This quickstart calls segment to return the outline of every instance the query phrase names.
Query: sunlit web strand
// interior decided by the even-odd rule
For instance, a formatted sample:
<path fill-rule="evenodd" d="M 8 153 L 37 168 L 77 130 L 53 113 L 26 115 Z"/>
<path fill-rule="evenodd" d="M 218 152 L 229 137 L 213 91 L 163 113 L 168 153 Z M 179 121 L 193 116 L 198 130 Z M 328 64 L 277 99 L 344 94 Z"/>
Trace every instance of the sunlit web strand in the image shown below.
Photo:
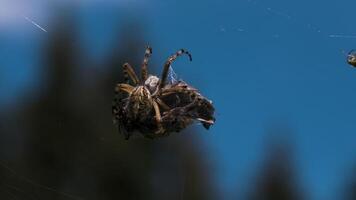
<path fill-rule="evenodd" d="M 356 39 L 356 35 L 329 35 L 330 38 L 341 38 L 352 39 Z"/>
<path fill-rule="evenodd" d="M 60 191 L 50 187 L 37 183 L 28 178 L 24 176 L 20 175 L 15 171 L 8 166 L 2 161 L 0 161 L 0 166 L 8 171 L 12 174 L 19 178 L 19 179 L 24 181 L 28 183 L 38 187 L 46 190 L 51 191 L 58 194 L 68 198 L 78 200 L 82 200 L 82 198 L 63 192 Z M 10 186 L 9 184 L 8 186 Z M 11 187 L 13 187 L 12 185 Z"/>
<path fill-rule="evenodd" d="M 26 16 L 23 16 L 23 18 L 27 20 L 27 21 L 31 23 L 35 26 L 41 30 L 45 32 L 47 32 L 47 30 L 42 27 L 38 24 Z"/>
<path fill-rule="evenodd" d="M 271 7 L 267 7 L 259 3 L 258 1 L 254 0 L 247 0 L 249 4 L 250 2 L 253 6 L 258 7 L 262 10 L 267 10 L 268 13 L 284 18 L 290 21 L 291 22 L 299 24 L 303 26 L 304 26 L 304 28 L 308 29 L 318 34 L 322 34 L 325 37 L 329 37 L 329 35 L 325 35 L 325 33 L 323 33 L 321 29 L 314 25 L 310 23 L 306 23 L 304 22 L 299 20 L 297 16 L 293 16 L 289 14 L 286 10 L 278 10 L 274 9 Z"/>
<path fill-rule="evenodd" d="M 178 82 L 178 78 L 176 73 L 174 71 L 171 65 L 169 68 L 168 77 L 170 84 L 172 84 Z"/>

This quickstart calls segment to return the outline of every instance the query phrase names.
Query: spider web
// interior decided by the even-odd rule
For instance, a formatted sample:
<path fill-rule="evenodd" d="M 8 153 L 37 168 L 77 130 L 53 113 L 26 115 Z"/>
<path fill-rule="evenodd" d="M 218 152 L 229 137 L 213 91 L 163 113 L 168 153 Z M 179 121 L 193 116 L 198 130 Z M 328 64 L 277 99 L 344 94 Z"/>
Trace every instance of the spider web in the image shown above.
<path fill-rule="evenodd" d="M 254 8 L 259 10 L 285 19 L 294 24 L 312 32 L 316 34 L 319 34 L 319 37 L 324 37 L 332 39 L 356 39 L 356 34 L 332 33 L 329 33 L 321 29 L 315 24 L 314 24 L 300 20 L 298 16 L 293 15 L 288 12 L 288 10 L 279 10 L 269 6 L 263 5 L 263 1 L 257 0 L 248 0 L 246 1 L 254 7 Z M 234 32 L 247 32 L 249 31 L 245 29 L 240 27 L 228 27 L 225 25 L 220 25 L 219 30 L 221 32 L 227 32 L 231 31 Z M 278 38 L 282 35 L 276 34 L 271 35 L 273 36 L 271 37 Z"/>
<path fill-rule="evenodd" d="M 4 161 L 0 160 L 0 169 L 7 171 L 12 175 L 16 177 L 20 182 L 28 184 L 33 186 L 37 188 L 37 189 L 41 189 L 47 191 L 52 192 L 66 199 L 81 200 L 82 200 L 82 198 L 56 189 L 36 182 L 18 173 L 13 169 L 8 166 Z M 17 199 L 18 194 L 28 196 L 30 200 L 31 199 L 37 199 L 37 195 L 29 193 L 17 186 L 5 183 L 2 185 L 0 185 L 0 190 L 3 191 L 13 197 L 13 199 Z"/>
<path fill-rule="evenodd" d="M 174 68 L 170 65 L 169 69 L 168 74 L 169 83 L 172 84 L 177 83 L 179 80 L 178 76 L 173 69 Z"/>
<path fill-rule="evenodd" d="M 47 32 L 47 30 L 34 21 L 32 20 L 28 17 L 24 15 L 22 17 L 26 20 L 31 23 L 38 28 L 44 32 L 48 33 Z"/>

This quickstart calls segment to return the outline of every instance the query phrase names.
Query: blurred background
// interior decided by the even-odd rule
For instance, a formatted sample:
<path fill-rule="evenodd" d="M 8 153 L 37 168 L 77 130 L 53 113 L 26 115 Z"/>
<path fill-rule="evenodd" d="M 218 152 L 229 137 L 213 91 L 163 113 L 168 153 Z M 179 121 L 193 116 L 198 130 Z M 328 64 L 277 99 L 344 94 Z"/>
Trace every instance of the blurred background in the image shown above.
<path fill-rule="evenodd" d="M 346 63 L 346 53 L 356 47 L 356 29 L 353 21 L 356 2 L 349 0 L 334 1 L 230 0 L 181 1 L 107 0 L 66 1 L 24 0 L 0 0 L 0 199 L 59 199 L 226 199 L 259 200 L 356 199 L 356 70 Z M 114 85 L 123 80 L 121 64 L 128 61 L 138 70 L 147 44 L 153 47 L 153 55 L 148 66 L 151 74 L 159 74 L 167 57 L 182 47 L 193 54 L 193 63 L 182 57 L 172 65 L 179 77 L 198 89 L 213 102 L 216 108 L 216 124 L 208 132 L 201 125 L 194 125 L 185 131 L 157 140 L 149 140 L 138 137 L 126 141 L 112 123 L 111 108 Z"/>

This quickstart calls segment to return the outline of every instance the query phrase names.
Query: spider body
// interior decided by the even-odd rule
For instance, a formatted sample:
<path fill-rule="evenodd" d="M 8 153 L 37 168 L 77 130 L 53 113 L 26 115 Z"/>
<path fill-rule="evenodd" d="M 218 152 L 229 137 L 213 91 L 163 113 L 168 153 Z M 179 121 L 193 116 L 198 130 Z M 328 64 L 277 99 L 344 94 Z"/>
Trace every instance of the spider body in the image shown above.
<path fill-rule="evenodd" d="M 214 112 L 214 108 L 211 101 L 202 96 L 196 89 L 181 81 L 171 84 L 166 84 L 169 68 L 172 62 L 179 56 L 184 54 L 188 55 L 191 61 L 191 55 L 185 50 L 180 50 L 168 58 L 164 66 L 161 78 L 153 75 L 148 75 L 147 67 L 149 58 L 152 52 L 151 48 L 147 47 L 141 70 L 141 78 L 139 79 L 130 65 L 126 62 L 123 66 L 126 83 L 117 84 L 115 88 L 115 96 L 112 110 L 114 118 L 114 122 L 118 124 L 119 130 L 124 133 L 127 140 L 135 130 L 150 138 L 156 138 L 169 135 L 172 132 L 179 132 L 191 124 L 195 121 L 200 121 L 207 129 L 214 123 L 215 119 L 213 116 Z"/>
<path fill-rule="evenodd" d="M 347 62 L 354 67 L 356 67 L 356 54 L 355 50 L 352 50 L 348 53 L 347 58 Z"/>

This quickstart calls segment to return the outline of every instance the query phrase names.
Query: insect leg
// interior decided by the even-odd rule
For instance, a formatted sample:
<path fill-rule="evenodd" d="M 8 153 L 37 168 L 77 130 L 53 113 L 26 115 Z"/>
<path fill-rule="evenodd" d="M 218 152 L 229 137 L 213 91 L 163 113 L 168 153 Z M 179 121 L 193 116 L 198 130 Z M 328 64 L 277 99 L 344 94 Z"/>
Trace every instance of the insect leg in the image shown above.
<path fill-rule="evenodd" d="M 183 49 L 180 50 L 176 52 L 176 53 L 169 57 L 165 64 L 162 72 L 161 79 L 159 86 L 159 89 L 163 88 L 165 85 L 166 80 L 168 75 L 169 69 L 169 68 L 174 60 L 179 56 L 182 56 L 180 55 L 185 54 L 189 56 L 190 61 L 192 61 L 192 57 L 190 53 L 187 51 Z"/>
<path fill-rule="evenodd" d="M 175 88 L 171 88 L 164 90 L 161 94 L 161 96 L 165 96 L 177 93 L 188 93 L 188 90 L 184 89 L 186 88 L 178 87 L 173 87 Z"/>
<path fill-rule="evenodd" d="M 144 83 L 148 77 L 148 70 L 147 68 L 150 55 L 151 57 L 152 52 L 152 48 L 148 46 L 147 47 L 145 53 L 144 58 L 141 69 L 141 82 Z"/>
<path fill-rule="evenodd" d="M 131 65 L 129 63 L 125 63 L 123 66 L 123 70 L 124 74 L 125 83 L 129 83 L 129 76 L 133 82 L 134 85 L 136 86 L 139 82 L 139 80 Z"/>
<path fill-rule="evenodd" d="M 160 95 L 163 96 L 165 96 L 177 93 L 194 94 L 197 92 L 198 92 L 198 90 L 189 86 L 185 84 L 179 84 L 177 85 L 173 85 L 173 86 L 169 88 L 165 88 L 165 89 L 161 91 Z"/>
<path fill-rule="evenodd" d="M 159 105 L 164 109 L 166 110 L 170 110 L 170 107 L 159 98 L 156 99 L 156 100 Z"/>

